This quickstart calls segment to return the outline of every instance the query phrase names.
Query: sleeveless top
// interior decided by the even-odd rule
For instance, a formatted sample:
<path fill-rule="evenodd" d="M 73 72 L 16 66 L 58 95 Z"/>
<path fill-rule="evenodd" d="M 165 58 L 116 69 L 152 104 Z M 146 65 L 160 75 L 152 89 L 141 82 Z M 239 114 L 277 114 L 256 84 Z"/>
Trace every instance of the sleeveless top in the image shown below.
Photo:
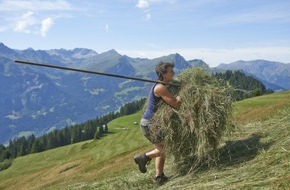
<path fill-rule="evenodd" d="M 154 94 L 154 90 L 155 86 L 159 83 L 157 83 L 153 85 L 149 93 L 147 107 L 142 117 L 142 119 L 150 120 L 153 116 L 157 109 L 157 106 L 158 102 L 163 98 L 159 97 L 156 97 Z"/>

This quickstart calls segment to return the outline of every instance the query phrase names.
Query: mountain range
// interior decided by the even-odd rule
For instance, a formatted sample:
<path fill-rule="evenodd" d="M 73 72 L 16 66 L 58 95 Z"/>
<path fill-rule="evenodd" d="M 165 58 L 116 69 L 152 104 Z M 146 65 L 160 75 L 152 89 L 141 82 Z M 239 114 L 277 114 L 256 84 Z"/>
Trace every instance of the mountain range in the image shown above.
<path fill-rule="evenodd" d="M 0 42 L 0 83 L 1 87 L 0 98 L 0 143 L 6 143 L 11 139 L 24 135 L 26 136 L 31 134 L 40 135 L 50 131 L 86 121 L 103 115 L 110 112 L 116 111 L 124 104 L 147 96 L 151 83 L 96 75 L 79 73 L 48 68 L 22 65 L 15 63 L 15 60 L 21 60 L 75 68 L 120 75 L 156 80 L 154 66 L 161 61 L 167 61 L 174 62 L 176 75 L 186 68 L 196 66 L 200 66 L 214 72 L 224 70 L 244 70 L 244 72 L 261 80 L 267 87 L 275 90 L 290 89 L 290 64 L 274 62 L 264 60 L 248 61 L 249 62 L 240 61 L 229 64 L 222 64 L 215 68 L 210 68 L 206 63 L 199 59 L 189 60 L 185 60 L 181 55 L 177 53 L 153 59 L 139 58 L 132 58 L 125 55 L 121 55 L 113 49 L 103 53 L 98 53 L 92 50 L 83 48 L 76 48 L 72 50 L 61 49 L 43 50 L 35 50 L 31 48 L 24 50 L 11 49 Z"/>
<path fill-rule="evenodd" d="M 250 75 L 262 82 L 268 89 L 277 90 L 290 89 L 290 64 L 288 64 L 272 61 L 263 60 L 259 60 L 245 61 L 240 60 L 229 64 L 220 64 L 220 65 L 216 67 L 216 69 L 221 70 L 241 70 L 249 75 Z"/>

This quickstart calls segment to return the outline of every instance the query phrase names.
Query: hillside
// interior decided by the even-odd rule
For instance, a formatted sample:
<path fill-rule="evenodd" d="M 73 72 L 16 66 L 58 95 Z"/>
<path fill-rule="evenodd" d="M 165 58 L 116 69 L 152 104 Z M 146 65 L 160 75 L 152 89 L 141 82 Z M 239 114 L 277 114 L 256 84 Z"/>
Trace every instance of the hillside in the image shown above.
<path fill-rule="evenodd" d="M 96 75 L 84 74 L 48 68 L 28 66 L 16 64 L 14 60 L 20 60 L 88 70 L 147 79 L 156 79 L 154 68 L 157 63 L 161 61 L 169 61 L 175 63 L 175 70 L 176 76 L 185 69 L 196 66 L 201 67 L 210 72 L 215 72 L 218 70 L 210 68 L 206 63 L 199 59 L 185 60 L 180 54 L 176 53 L 152 59 L 140 58 L 133 58 L 120 54 L 113 49 L 102 53 L 98 53 L 90 49 L 78 48 L 71 50 L 62 49 L 40 50 L 35 50 L 31 48 L 23 50 L 18 50 L 10 48 L 0 42 L 0 83 L 1 87 L 0 96 L 0 144 L 8 144 L 9 140 L 30 135 L 40 136 L 54 130 L 81 123 L 117 110 L 126 103 L 146 97 L 151 84 L 138 81 L 120 79 Z M 259 80 L 269 88 L 277 90 L 282 89 L 281 84 L 289 84 L 289 64 L 278 63 L 270 61 L 257 62 L 253 61 L 249 66 L 247 63 L 247 75 L 251 71 L 256 73 L 250 75 Z M 264 77 L 260 77 L 256 70 L 261 71 Z M 239 65 L 244 65 L 242 61 Z M 233 64 L 228 64 L 229 68 Z"/>
<path fill-rule="evenodd" d="M 162 60 L 174 62 L 176 66 L 175 69 L 176 74 L 187 68 L 191 67 L 198 60 L 192 61 L 190 65 L 180 54 L 173 54 L 153 59 L 149 59 L 131 58 L 125 55 L 121 55 L 113 49 L 99 54 L 95 51 L 81 48 L 76 48 L 72 50 L 59 49 L 47 50 L 34 50 L 31 48 L 24 50 L 14 50 L 0 43 L 0 82 L 2 89 L 0 92 L 0 103 L 2 107 L 0 110 L 0 144 L 8 144 L 9 140 L 20 137 L 24 134 L 28 136 L 32 134 L 36 136 L 40 136 L 55 129 L 59 129 L 102 116 L 110 112 L 117 111 L 123 104 L 145 97 L 151 85 L 150 83 L 104 76 L 65 71 L 55 69 L 31 66 L 17 64 L 14 60 L 23 60 L 60 66 L 69 67 L 100 72 L 125 76 L 156 80 L 156 75 L 154 69 L 155 65 Z"/>
<path fill-rule="evenodd" d="M 0 189 L 134 189 L 249 189 L 286 189 L 290 184 L 290 149 L 290 117 L 290 91 L 288 91 L 247 99 L 236 103 L 234 117 L 236 128 L 232 130 L 231 135 L 226 136 L 220 148 L 221 156 L 216 166 L 183 176 L 177 175 L 171 168 L 172 158 L 168 158 L 165 169 L 171 181 L 158 188 L 153 182 L 154 170 L 154 162 L 149 165 L 149 171 L 145 174 L 140 174 L 132 159 L 135 154 L 148 150 L 152 147 L 141 134 L 138 126 L 132 123 L 140 119 L 140 113 L 119 118 L 109 123 L 109 134 L 100 140 L 94 141 L 88 141 L 17 158 L 9 169 L 0 172 Z"/>

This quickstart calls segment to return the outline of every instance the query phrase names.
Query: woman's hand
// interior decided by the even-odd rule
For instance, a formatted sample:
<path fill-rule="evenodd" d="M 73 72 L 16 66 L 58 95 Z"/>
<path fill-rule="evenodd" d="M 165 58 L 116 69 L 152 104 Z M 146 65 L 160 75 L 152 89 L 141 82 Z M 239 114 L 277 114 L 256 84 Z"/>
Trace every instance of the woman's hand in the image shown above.
<path fill-rule="evenodd" d="M 181 100 L 180 96 L 177 96 L 176 99 L 178 105 L 178 109 L 179 108 L 181 104 Z"/>

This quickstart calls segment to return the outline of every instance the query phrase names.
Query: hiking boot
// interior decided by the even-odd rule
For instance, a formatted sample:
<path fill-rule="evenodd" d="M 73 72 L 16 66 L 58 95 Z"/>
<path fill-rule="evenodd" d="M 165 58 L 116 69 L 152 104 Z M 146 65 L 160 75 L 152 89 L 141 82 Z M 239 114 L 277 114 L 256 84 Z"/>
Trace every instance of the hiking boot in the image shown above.
<path fill-rule="evenodd" d="M 156 183 L 159 185 L 161 185 L 168 181 L 168 177 L 164 175 L 164 174 L 163 172 L 161 176 L 157 176 L 155 179 Z"/>
<path fill-rule="evenodd" d="M 136 164 L 138 164 L 139 169 L 142 173 L 146 173 L 147 171 L 146 165 L 148 165 L 150 163 L 151 159 L 152 158 L 149 158 L 146 154 L 142 154 L 144 155 L 136 156 L 135 155 L 134 160 Z"/>

